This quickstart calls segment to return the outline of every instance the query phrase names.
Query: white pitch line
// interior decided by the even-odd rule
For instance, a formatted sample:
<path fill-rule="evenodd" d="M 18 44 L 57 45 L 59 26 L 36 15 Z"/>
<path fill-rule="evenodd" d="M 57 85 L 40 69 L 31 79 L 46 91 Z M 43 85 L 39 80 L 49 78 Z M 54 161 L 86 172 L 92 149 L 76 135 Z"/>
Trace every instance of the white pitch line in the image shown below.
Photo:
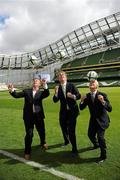
<path fill-rule="evenodd" d="M 1 154 L 3 155 L 19 161 L 31 166 L 39 168 L 40 170 L 48 172 L 56 176 L 60 177 L 64 179 L 71 180 L 83 180 L 85 179 L 81 178 L 65 173 L 54 169 L 55 168 L 50 168 L 45 165 L 38 163 L 34 161 L 26 160 L 25 159 L 18 156 L 12 153 L 2 150 L 0 150 L 0 154 Z"/>

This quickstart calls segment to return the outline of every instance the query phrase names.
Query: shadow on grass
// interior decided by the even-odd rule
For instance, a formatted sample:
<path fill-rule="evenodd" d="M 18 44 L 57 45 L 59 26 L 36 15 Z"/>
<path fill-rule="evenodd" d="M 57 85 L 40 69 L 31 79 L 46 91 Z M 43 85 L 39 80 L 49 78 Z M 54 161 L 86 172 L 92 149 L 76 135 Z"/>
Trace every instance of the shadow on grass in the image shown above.
<path fill-rule="evenodd" d="M 60 143 L 57 144 L 49 145 L 49 149 L 52 149 L 61 147 L 63 145 Z"/>
<path fill-rule="evenodd" d="M 47 165 L 47 167 L 57 167 L 62 165 L 63 164 L 78 164 L 89 163 L 96 162 L 98 161 L 98 157 L 92 158 L 82 158 L 80 157 L 80 153 L 91 150 L 91 147 L 84 148 L 79 150 L 77 155 L 74 154 L 67 150 L 65 149 L 67 148 L 61 148 L 59 147 L 62 145 L 60 144 L 57 144 L 49 146 L 49 149 L 45 151 L 46 150 L 41 149 L 39 145 L 35 146 L 32 146 L 31 161 L 34 161 L 44 165 Z M 24 150 L 22 149 L 3 149 L 6 151 L 12 153 L 21 157 L 23 157 L 23 154 Z M 11 164 L 13 164 L 22 163 L 18 161 L 10 158 L 11 159 L 4 163 Z M 50 150 L 55 148 L 60 148 L 59 150 L 57 149 L 57 151 L 52 151 Z M 3 156 L 0 156 L 1 159 L 5 159 L 7 157 Z M 8 160 L 8 157 L 7 158 Z"/>
<path fill-rule="evenodd" d="M 90 146 L 90 147 L 83 148 L 78 151 L 80 153 L 82 153 L 87 151 L 96 150 L 94 148 Z"/>

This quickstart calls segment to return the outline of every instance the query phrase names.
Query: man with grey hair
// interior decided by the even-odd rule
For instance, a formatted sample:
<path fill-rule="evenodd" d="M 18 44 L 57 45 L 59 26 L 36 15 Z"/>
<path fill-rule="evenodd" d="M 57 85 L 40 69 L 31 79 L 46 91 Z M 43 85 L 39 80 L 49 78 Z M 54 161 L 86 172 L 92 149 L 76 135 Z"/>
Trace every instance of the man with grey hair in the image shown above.
<path fill-rule="evenodd" d="M 48 149 L 48 145 L 46 144 L 45 137 L 45 128 L 44 119 L 45 117 L 42 102 L 43 99 L 49 96 L 49 90 L 45 79 L 41 80 L 41 77 L 38 75 L 36 73 L 33 79 L 33 85 L 31 88 L 25 89 L 20 92 L 16 92 L 16 91 L 13 84 L 9 84 L 8 87 L 10 94 L 15 98 L 24 98 L 24 102 L 23 115 L 24 123 L 26 132 L 25 139 L 25 143 L 24 158 L 27 160 L 31 159 L 30 158 L 31 151 L 31 147 L 33 136 L 33 134 L 34 124 L 36 128 L 39 135 L 41 146 L 41 147 L 45 149 L 45 150 Z"/>
<path fill-rule="evenodd" d="M 81 99 L 80 106 L 80 110 L 82 110 L 87 106 L 88 106 L 90 113 L 90 118 L 88 132 L 88 136 L 91 141 L 93 144 L 95 149 L 99 147 L 100 147 L 101 154 L 100 155 L 100 160 L 98 161 L 102 162 L 107 158 L 106 151 L 106 144 L 104 134 L 105 136 L 105 130 L 109 127 L 109 123 L 110 121 L 109 117 L 107 113 L 107 111 L 110 112 L 112 111 L 112 107 L 108 99 L 106 94 L 102 92 L 101 93 L 98 89 L 99 84 L 97 80 L 92 79 L 89 84 L 89 86 L 90 92 L 85 95 L 87 96 L 82 96 Z"/>

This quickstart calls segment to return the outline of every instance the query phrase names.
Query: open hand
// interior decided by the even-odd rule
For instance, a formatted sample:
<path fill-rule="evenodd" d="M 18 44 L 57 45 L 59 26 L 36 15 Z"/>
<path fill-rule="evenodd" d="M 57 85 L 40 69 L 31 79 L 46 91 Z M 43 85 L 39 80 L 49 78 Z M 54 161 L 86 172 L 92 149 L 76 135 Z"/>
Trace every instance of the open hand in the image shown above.
<path fill-rule="evenodd" d="M 58 90 L 59 86 L 56 86 L 55 89 L 55 94 L 59 93 L 58 92 Z"/>
<path fill-rule="evenodd" d="M 14 85 L 12 84 L 8 84 L 8 89 L 11 93 L 14 87 Z"/>
<path fill-rule="evenodd" d="M 86 95 L 82 95 L 81 98 L 81 102 L 84 102 L 85 98 L 86 100 Z"/>

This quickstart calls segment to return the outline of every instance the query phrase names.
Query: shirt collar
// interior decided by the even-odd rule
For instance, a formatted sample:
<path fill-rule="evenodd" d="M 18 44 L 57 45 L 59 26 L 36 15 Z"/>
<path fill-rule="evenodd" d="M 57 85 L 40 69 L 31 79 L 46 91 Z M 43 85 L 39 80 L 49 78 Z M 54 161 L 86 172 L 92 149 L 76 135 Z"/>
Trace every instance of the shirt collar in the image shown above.
<path fill-rule="evenodd" d="M 92 94 L 96 95 L 97 91 L 97 90 L 93 92 L 90 92 L 90 94 Z"/>
<path fill-rule="evenodd" d="M 66 86 L 67 82 L 64 82 L 66 83 L 61 84 L 61 86 Z"/>

